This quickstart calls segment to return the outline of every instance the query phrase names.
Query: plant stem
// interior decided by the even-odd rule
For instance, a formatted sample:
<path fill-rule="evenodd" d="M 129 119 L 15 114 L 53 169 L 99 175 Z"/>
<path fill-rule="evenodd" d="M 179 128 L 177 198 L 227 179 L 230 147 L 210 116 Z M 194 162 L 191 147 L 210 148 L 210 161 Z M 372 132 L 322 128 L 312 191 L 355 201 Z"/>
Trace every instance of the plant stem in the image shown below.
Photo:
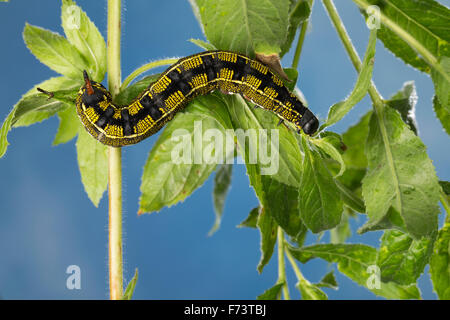
<path fill-rule="evenodd" d="M 283 282 L 284 282 L 284 284 L 282 288 L 285 301 L 286 300 L 290 300 L 290 296 L 286 278 L 285 264 L 284 251 L 284 236 L 282 228 L 278 226 L 278 231 L 277 235 L 278 239 L 277 238 L 278 246 L 278 283 Z"/>
<path fill-rule="evenodd" d="M 165 65 L 170 65 L 178 61 L 180 59 L 176 58 L 171 58 L 167 59 L 164 59 L 151 62 L 140 67 L 133 71 L 123 82 L 120 88 L 120 90 L 122 90 L 126 88 L 135 78 L 144 72 L 153 68 Z"/>
<path fill-rule="evenodd" d="M 351 61 L 353 65 L 358 72 L 359 73 L 361 69 L 362 63 L 356 50 L 353 45 L 347 32 L 341 20 L 332 0 L 323 0 L 323 3 L 338 34 Z M 383 108 L 383 104 L 382 99 L 375 86 L 371 81 L 368 91 L 371 98 L 376 108 L 381 109 Z"/>
<path fill-rule="evenodd" d="M 285 250 L 286 255 L 293 269 L 296 276 L 299 281 L 301 280 L 305 280 L 305 279 L 300 270 L 298 266 L 293 257 L 289 251 L 290 250 Z"/>
<path fill-rule="evenodd" d="M 450 214 L 450 208 L 449 204 L 447 200 L 447 195 L 442 191 L 440 191 L 440 200 L 445 211 L 446 211 L 448 217 Z"/>
<path fill-rule="evenodd" d="M 400 190 L 399 183 L 395 169 L 393 157 L 387 130 L 384 121 L 384 104 L 381 96 L 372 81 L 371 82 L 368 92 L 372 100 L 375 113 L 378 119 L 378 123 L 381 135 L 384 142 L 384 146 L 387 160 L 392 176 L 396 195 L 401 195 Z M 324 5 L 347 52 L 356 70 L 360 72 L 362 64 L 358 54 L 355 49 L 341 20 L 332 0 L 323 0 Z M 397 207 L 402 210 L 401 196 L 396 197 Z"/>
<path fill-rule="evenodd" d="M 121 300 L 123 292 L 123 268 L 122 245 L 122 175 L 121 148 L 109 147 L 108 160 L 109 178 L 108 182 L 109 198 L 109 273 L 110 295 L 110 300 Z M 108 86 L 113 97 L 118 94 L 120 87 L 121 80 L 120 57 L 120 44 L 121 26 L 120 22 L 121 8 L 121 0 L 108 0 L 108 29 L 107 52 Z"/>
<path fill-rule="evenodd" d="M 297 69 L 298 67 L 300 56 L 302 50 L 303 44 L 307 30 L 309 19 L 303 22 L 295 51 L 294 56 L 294 58 L 292 64 L 292 68 Z M 312 4 L 311 7 L 312 9 Z"/>

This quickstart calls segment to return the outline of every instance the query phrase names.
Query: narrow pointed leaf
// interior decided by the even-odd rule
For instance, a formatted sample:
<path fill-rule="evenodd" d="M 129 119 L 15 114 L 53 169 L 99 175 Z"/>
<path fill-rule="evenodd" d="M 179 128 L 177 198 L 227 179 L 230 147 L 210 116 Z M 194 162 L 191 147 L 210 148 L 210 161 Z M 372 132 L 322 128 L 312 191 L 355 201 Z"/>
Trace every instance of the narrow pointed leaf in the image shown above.
<path fill-rule="evenodd" d="M 122 300 L 131 300 L 133 295 L 138 278 L 138 270 L 136 267 L 135 273 L 133 277 L 128 284 L 124 293 L 122 297 Z"/>
<path fill-rule="evenodd" d="M 369 37 L 369 41 L 359 75 L 358 76 L 355 86 L 349 97 L 345 100 L 331 106 L 328 115 L 326 123 L 321 127 L 325 127 L 334 124 L 343 118 L 351 109 L 354 106 L 366 95 L 371 82 L 374 61 L 376 41 L 376 29 L 372 29 Z"/>
<path fill-rule="evenodd" d="M 247 218 L 241 223 L 236 227 L 240 228 L 245 227 L 257 228 L 257 222 L 259 214 L 260 208 L 261 207 L 254 207 L 250 212 Z"/>
<path fill-rule="evenodd" d="M 108 170 L 107 147 L 96 140 L 80 125 L 77 142 L 76 143 L 78 163 L 82 181 L 85 190 L 89 198 L 96 207 L 97 207 L 107 187 L 108 175 Z"/>
<path fill-rule="evenodd" d="M 88 70 L 89 66 L 84 58 L 77 48 L 72 45 L 68 40 L 60 35 L 45 29 L 27 24 L 26 25 L 23 34 L 24 40 L 30 51 L 44 64 L 53 70 L 72 79 L 78 80 L 82 78 L 82 74 L 83 70 Z"/>
<path fill-rule="evenodd" d="M 260 232 L 261 239 L 260 244 L 261 254 L 261 258 L 259 263 L 257 267 L 258 272 L 261 273 L 265 265 L 269 262 L 271 257 L 273 253 L 274 247 L 277 241 L 277 228 L 278 226 L 273 218 L 263 209 L 260 213 L 258 217 L 257 226 Z"/>
<path fill-rule="evenodd" d="M 257 300 L 275 300 L 279 299 L 284 282 L 281 282 L 277 283 L 272 287 L 268 289 L 262 294 L 257 297 Z"/>
<path fill-rule="evenodd" d="M 106 46 L 105 41 L 95 25 L 81 8 L 72 0 L 63 0 L 62 5 L 62 26 L 69 42 L 77 48 L 87 61 L 90 67 L 87 71 L 95 81 L 100 82 L 103 80 L 106 70 Z"/>
<path fill-rule="evenodd" d="M 304 279 L 300 279 L 296 285 L 296 286 L 299 290 L 301 294 L 302 300 L 327 300 L 328 298 L 326 294 L 317 286 L 313 284 L 311 284 L 308 280 Z"/>
<path fill-rule="evenodd" d="M 321 287 L 325 287 L 337 290 L 338 288 L 338 284 L 335 277 L 334 272 L 335 271 L 331 271 L 325 275 L 320 281 L 320 282 L 316 284 L 316 286 Z"/>
<path fill-rule="evenodd" d="M 215 222 L 212 228 L 209 232 L 209 235 L 211 235 L 218 229 L 220 225 L 225 204 L 226 197 L 231 185 L 231 180 L 233 164 L 220 164 L 216 170 L 216 174 L 214 180 L 213 201 L 214 205 L 214 209 L 216 217 Z"/>

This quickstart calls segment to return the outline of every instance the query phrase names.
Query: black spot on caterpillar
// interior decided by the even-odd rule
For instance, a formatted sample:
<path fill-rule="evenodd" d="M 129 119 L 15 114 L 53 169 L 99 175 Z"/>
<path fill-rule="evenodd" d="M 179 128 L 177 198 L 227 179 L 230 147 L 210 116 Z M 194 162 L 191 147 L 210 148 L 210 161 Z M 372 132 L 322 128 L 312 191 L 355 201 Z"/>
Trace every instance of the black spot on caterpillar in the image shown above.
<path fill-rule="evenodd" d="M 303 105 L 299 99 L 285 87 L 281 79 L 265 65 L 240 54 L 224 51 L 207 51 L 181 59 L 161 74 L 157 81 L 153 83 L 131 103 L 125 106 L 117 106 L 113 104 L 110 93 L 100 84 L 90 80 L 85 72 L 85 84 L 80 90 L 76 100 L 77 113 L 88 132 L 99 141 L 107 145 L 118 147 L 137 143 L 158 131 L 195 97 L 199 95 L 203 95 L 217 89 L 225 93 L 239 93 L 249 100 L 267 110 L 274 112 L 280 119 L 293 123 L 298 130 L 302 129 L 307 134 L 312 134 L 317 130 L 319 123 L 317 119 L 311 111 Z"/>

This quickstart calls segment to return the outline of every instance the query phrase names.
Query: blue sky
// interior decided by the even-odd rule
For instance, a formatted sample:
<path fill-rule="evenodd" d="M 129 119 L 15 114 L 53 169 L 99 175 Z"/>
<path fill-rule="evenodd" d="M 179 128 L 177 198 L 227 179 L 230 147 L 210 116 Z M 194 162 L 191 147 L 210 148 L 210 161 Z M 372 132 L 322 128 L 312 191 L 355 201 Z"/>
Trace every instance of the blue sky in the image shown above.
<path fill-rule="evenodd" d="M 27 128 L 14 129 L 8 136 L 10 144 L 6 156 L 0 160 L 0 297 L 7 299 L 101 299 L 108 298 L 107 251 L 107 198 L 103 198 L 98 209 L 92 205 L 83 190 L 76 160 L 75 140 L 56 147 L 50 146 L 59 123 L 56 117 Z M 231 191 L 227 199 L 221 228 L 211 237 L 206 236 L 214 221 L 212 198 L 212 177 L 184 202 L 150 215 L 137 216 L 140 178 L 148 153 L 156 140 L 155 135 L 134 146 L 123 149 L 125 279 L 130 280 L 137 266 L 140 276 L 135 293 L 136 299 L 253 299 L 275 283 L 277 276 L 276 258 L 272 260 L 260 275 L 255 271 L 260 257 L 259 233 L 253 229 L 235 228 L 258 203 L 242 164 L 234 167 Z M 186 40 L 204 37 L 187 0 L 154 1 L 124 0 L 122 50 L 122 73 L 124 77 L 146 62 L 164 57 L 183 56 L 203 51 Z M 38 83 L 57 74 L 38 61 L 23 44 L 22 33 L 25 22 L 62 33 L 60 18 L 60 1 L 36 1 L 12 0 L 0 5 L 0 40 L 3 44 L 0 54 L 1 73 L 0 78 L 0 118 L 4 119 L 22 94 Z M 298 85 L 307 99 L 312 110 L 323 120 L 326 116 L 329 106 L 347 96 L 354 85 L 356 74 L 320 2 L 316 1 L 309 30 L 300 61 Z M 415 80 L 419 99 L 416 108 L 420 134 L 441 180 L 450 180 L 450 164 L 449 140 L 432 112 L 433 85 L 429 77 L 404 64 L 390 53 L 378 42 L 373 79 L 382 96 L 388 97 L 400 89 L 405 81 Z M 363 55 L 368 39 L 368 31 L 358 10 L 351 1 L 335 1 L 338 9 L 358 52 Z M 375 299 L 374 295 L 338 273 L 339 291 L 324 289 L 331 299 Z M 85 1 L 77 0 L 105 37 L 106 33 L 106 1 Z M 314 260 L 300 267 L 310 282 L 316 282 L 333 267 L 323 262 Z M 370 100 L 366 97 L 333 130 L 342 132 L 370 108 Z M 66 268 L 73 264 L 81 266 L 82 290 L 66 290 Z M 353 235 L 349 242 L 378 246 L 380 231 L 362 235 Z M 424 299 L 435 299 L 428 276 L 422 276 L 419 283 Z M 288 278 L 293 298 L 300 297 L 295 288 L 295 276 L 288 266 Z M 282 61 L 284 65 L 290 65 L 293 55 L 290 51 Z M 364 223 L 365 217 L 352 222 L 353 230 Z"/>

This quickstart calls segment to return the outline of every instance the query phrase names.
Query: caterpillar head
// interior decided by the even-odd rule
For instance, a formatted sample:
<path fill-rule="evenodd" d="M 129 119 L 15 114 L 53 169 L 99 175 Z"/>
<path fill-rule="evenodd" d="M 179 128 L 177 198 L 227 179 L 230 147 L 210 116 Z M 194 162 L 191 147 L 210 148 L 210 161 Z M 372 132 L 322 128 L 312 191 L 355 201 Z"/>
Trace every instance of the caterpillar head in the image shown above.
<path fill-rule="evenodd" d="M 84 78 L 85 82 L 84 86 L 81 89 L 82 92 L 81 97 L 82 102 L 87 106 L 92 106 L 104 101 L 111 102 L 111 96 L 104 86 L 94 81 L 90 80 L 88 75 L 86 71 L 83 71 Z"/>

